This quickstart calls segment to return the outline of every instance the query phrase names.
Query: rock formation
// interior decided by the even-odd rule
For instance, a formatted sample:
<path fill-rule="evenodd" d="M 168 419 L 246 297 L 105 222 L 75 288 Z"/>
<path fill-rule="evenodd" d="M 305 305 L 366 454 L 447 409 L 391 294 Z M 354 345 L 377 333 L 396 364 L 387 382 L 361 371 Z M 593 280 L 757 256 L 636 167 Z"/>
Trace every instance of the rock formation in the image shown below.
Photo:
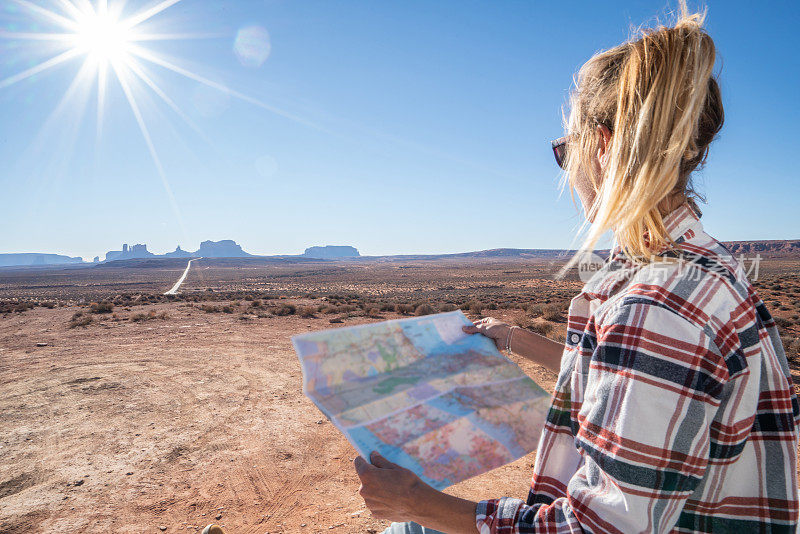
<path fill-rule="evenodd" d="M 198 257 L 215 258 L 246 257 L 252 255 L 242 250 L 242 247 L 232 240 L 212 241 L 208 240 L 202 242 L 199 249 L 191 255 Z"/>
<path fill-rule="evenodd" d="M 0 267 L 13 266 L 28 266 L 51 265 L 67 264 L 82 263 L 82 257 L 71 257 L 57 254 L 37 253 L 6 253 L 0 255 Z"/>
<path fill-rule="evenodd" d="M 310 258 L 321 259 L 326 259 L 349 258 L 360 257 L 359 251 L 355 248 L 351 246 L 334 246 L 328 245 L 326 246 L 313 246 L 306 249 L 302 256 Z"/>

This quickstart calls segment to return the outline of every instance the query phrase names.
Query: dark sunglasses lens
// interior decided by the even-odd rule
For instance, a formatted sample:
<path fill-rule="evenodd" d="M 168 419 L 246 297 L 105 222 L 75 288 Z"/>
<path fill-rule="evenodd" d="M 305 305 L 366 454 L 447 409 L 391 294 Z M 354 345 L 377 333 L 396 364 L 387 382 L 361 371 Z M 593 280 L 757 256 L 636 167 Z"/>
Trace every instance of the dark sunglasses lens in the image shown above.
<path fill-rule="evenodd" d="M 553 146 L 553 150 L 557 165 L 563 169 L 564 167 L 566 156 L 566 152 L 567 146 L 566 142 L 562 142 Z"/>

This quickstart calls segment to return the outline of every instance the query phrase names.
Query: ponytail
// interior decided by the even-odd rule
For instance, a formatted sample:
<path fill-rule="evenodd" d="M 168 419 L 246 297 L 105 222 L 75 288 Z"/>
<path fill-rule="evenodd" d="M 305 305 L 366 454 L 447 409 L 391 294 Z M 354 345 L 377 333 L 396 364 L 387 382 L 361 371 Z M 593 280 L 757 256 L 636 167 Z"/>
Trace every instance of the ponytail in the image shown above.
<path fill-rule="evenodd" d="M 579 172 L 589 176 L 596 189 L 596 201 L 587 210 L 587 218 L 592 222 L 580 251 L 590 251 L 606 231 L 613 230 L 617 245 L 634 261 L 647 262 L 652 255 L 665 246 L 675 246 L 665 229 L 659 205 L 677 192 L 693 203 L 698 196 L 692 187 L 690 175 L 707 157 L 709 145 L 722 126 L 724 117 L 719 87 L 712 74 L 715 61 L 715 47 L 712 39 L 703 29 L 704 14 L 688 14 L 684 2 L 679 20 L 673 27 L 660 27 L 642 32 L 639 38 L 593 56 L 580 70 L 571 99 L 571 111 L 568 127 L 571 141 L 566 166 L 571 185 Z M 600 175 L 593 162 L 599 147 L 598 125 L 606 125 L 612 131 L 607 160 Z"/>

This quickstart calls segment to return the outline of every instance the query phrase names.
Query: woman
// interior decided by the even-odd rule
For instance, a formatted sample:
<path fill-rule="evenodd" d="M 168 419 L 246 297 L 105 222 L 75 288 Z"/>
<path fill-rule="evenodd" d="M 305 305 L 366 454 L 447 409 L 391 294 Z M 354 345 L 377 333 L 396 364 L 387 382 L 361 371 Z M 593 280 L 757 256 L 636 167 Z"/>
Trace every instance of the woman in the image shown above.
<path fill-rule="evenodd" d="M 571 103 L 567 138 L 554 143 L 557 162 L 564 168 L 591 224 L 583 250 L 591 250 L 601 235 L 611 229 L 616 243 L 609 260 L 571 302 L 565 346 L 490 318 L 464 330 L 493 338 L 497 345 L 559 372 L 553 401 L 540 442 L 527 502 L 511 498 L 474 502 L 446 495 L 425 485 L 414 474 L 372 453 L 371 464 L 358 457 L 354 463 L 362 484 L 360 492 L 375 517 L 412 522 L 445 532 L 731 532 L 795 532 L 799 518 L 796 464 L 798 409 L 787 362 L 772 318 L 730 252 L 703 231 L 690 180 L 691 172 L 704 162 L 711 142 L 723 123 L 723 110 L 718 85 L 711 73 L 716 56 L 713 41 L 702 29 L 703 16 L 687 14 L 685 7 L 674 27 L 661 27 L 591 58 L 581 69 Z M 422 531 L 418 525 L 395 523 L 386 532 Z"/>

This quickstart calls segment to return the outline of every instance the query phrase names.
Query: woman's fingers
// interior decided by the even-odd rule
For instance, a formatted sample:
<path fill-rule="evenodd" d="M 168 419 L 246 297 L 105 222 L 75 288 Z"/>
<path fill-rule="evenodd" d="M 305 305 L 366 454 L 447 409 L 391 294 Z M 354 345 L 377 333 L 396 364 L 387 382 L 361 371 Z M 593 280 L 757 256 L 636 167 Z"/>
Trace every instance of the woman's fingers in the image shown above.
<path fill-rule="evenodd" d="M 377 467 L 386 469 L 389 468 L 393 468 L 400 467 L 385 458 L 376 451 L 373 451 L 370 457 L 372 464 Z"/>
<path fill-rule="evenodd" d="M 364 458 L 359 455 L 354 460 L 354 464 L 356 471 L 360 478 L 366 472 L 372 467 L 369 462 L 367 462 Z"/>
<path fill-rule="evenodd" d="M 468 325 L 462 327 L 462 331 L 468 334 L 474 334 L 479 332 L 479 328 L 474 325 Z"/>

